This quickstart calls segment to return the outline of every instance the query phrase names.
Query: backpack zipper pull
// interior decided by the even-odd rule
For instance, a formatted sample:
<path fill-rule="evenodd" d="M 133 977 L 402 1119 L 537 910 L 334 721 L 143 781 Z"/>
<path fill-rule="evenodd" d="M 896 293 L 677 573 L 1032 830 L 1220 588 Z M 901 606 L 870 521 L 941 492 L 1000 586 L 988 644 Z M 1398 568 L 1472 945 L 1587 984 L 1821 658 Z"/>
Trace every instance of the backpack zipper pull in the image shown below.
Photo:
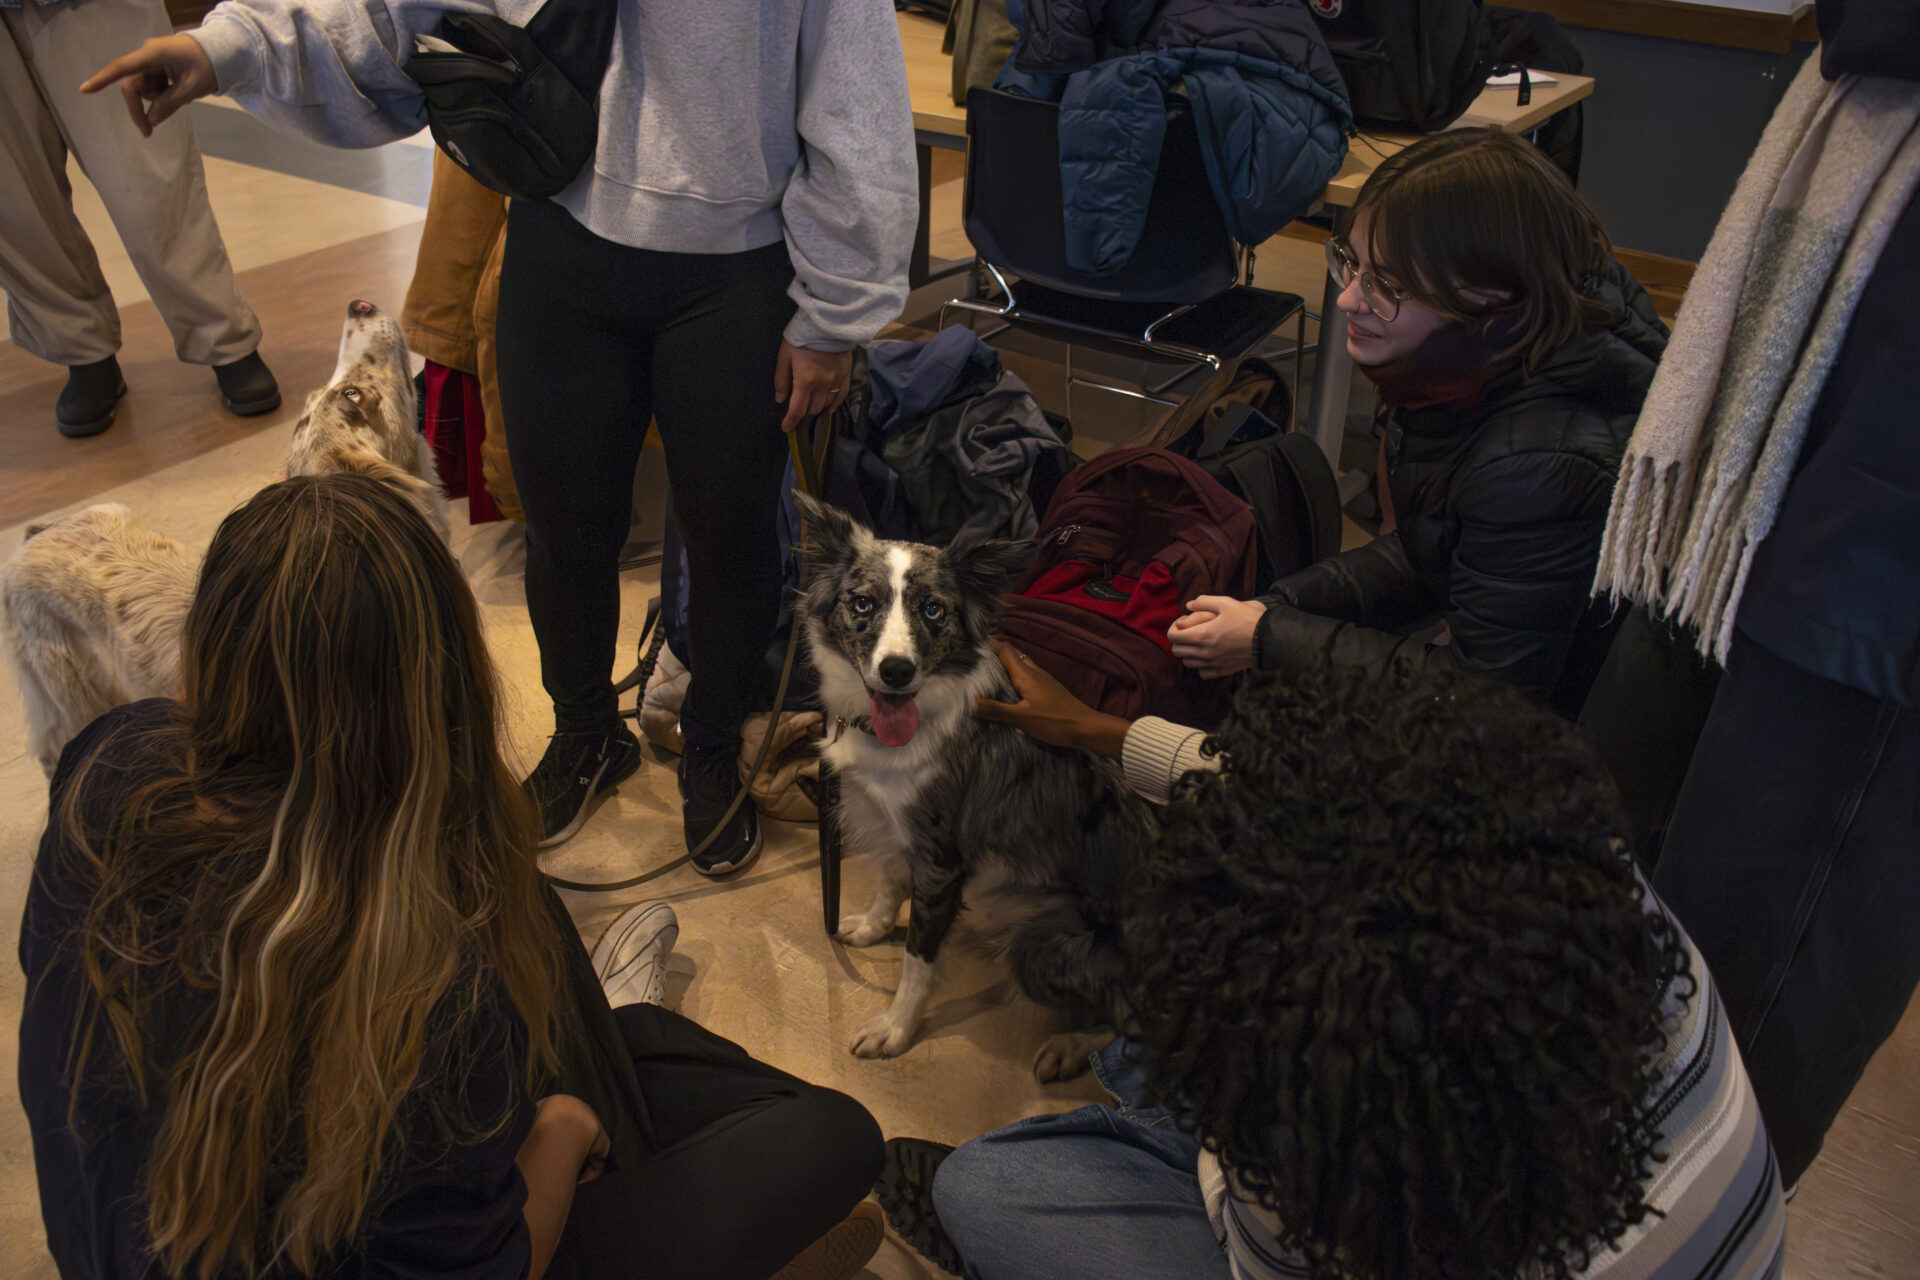
<path fill-rule="evenodd" d="M 1082 528 L 1074 523 L 1061 529 L 1055 540 L 1057 546 L 1064 546 L 1074 534 Z"/>

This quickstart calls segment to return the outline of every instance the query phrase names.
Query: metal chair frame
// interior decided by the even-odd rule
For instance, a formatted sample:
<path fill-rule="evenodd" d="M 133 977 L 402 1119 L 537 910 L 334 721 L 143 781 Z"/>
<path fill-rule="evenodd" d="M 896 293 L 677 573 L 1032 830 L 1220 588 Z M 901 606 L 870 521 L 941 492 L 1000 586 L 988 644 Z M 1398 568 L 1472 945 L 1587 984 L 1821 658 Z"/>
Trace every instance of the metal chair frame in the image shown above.
<path fill-rule="evenodd" d="M 936 327 L 945 328 L 950 311 L 958 310 L 999 319 L 1004 323 L 985 336 L 987 340 L 1021 323 L 1084 334 L 1145 351 L 1156 357 L 1169 357 L 1186 362 L 1177 372 L 1157 383 L 1144 384 L 1144 390 L 1081 376 L 1075 369 L 1073 340 L 1065 338 L 1065 410 L 1070 422 L 1074 416 L 1073 388 L 1078 385 L 1169 407 L 1178 407 L 1185 399 L 1168 399 L 1161 393 L 1205 367 L 1210 378 L 1220 376 L 1224 365 L 1219 354 L 1155 337 L 1161 326 L 1193 310 L 1195 304 L 1176 305 L 1148 324 L 1138 336 L 1043 315 L 1029 315 L 1021 311 L 1013 283 L 998 267 L 982 258 L 975 261 L 991 277 L 1004 301 L 965 297 L 943 300 Z M 1295 401 L 1303 372 L 1306 312 L 1303 306 L 1296 315 L 1296 334 L 1293 346 Z M 1293 428 L 1292 414 L 1285 428 Z"/>

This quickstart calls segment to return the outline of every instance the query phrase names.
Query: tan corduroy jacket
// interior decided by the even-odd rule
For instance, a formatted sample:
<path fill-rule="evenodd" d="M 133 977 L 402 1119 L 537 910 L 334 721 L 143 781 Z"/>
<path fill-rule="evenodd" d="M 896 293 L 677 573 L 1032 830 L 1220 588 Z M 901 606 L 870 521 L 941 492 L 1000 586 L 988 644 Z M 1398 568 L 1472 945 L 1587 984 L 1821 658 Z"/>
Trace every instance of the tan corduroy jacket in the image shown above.
<path fill-rule="evenodd" d="M 486 488 L 503 515 L 517 521 L 523 519 L 508 458 L 506 424 L 499 396 L 495 362 L 495 328 L 500 274 L 506 229 L 507 198 L 484 187 L 436 150 L 428 209 L 415 270 L 400 318 L 409 346 L 430 361 L 477 376 L 487 427 L 480 454 Z"/>

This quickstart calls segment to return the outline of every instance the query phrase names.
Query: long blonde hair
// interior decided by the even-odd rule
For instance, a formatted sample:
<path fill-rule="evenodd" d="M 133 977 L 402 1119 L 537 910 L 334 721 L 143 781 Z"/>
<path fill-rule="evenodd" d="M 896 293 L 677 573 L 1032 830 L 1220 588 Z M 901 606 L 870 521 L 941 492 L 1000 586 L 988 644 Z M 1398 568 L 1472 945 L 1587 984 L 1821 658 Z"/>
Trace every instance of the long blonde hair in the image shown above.
<path fill-rule="evenodd" d="M 206 1277 L 284 1262 L 305 1274 L 357 1238 L 396 1142 L 395 1113 L 414 1086 L 458 1099 L 462 1082 L 417 1080 L 432 1040 L 468 1022 L 491 991 L 503 991 L 526 1025 L 527 1085 L 552 1066 L 561 937 L 540 885 L 532 814 L 498 750 L 496 685 L 472 597 L 445 545 L 400 494 L 363 476 L 293 478 L 265 490 L 225 520 L 211 545 L 185 629 L 183 711 L 122 750 L 152 766 L 106 818 L 80 813 L 84 776 L 67 789 L 68 820 L 90 895 L 78 944 L 92 996 L 73 1064 L 76 1092 L 104 1019 L 126 1083 L 160 1111 L 143 1181 L 151 1245 L 169 1275 Z M 175 1063 L 149 1061 L 154 994 L 174 981 L 212 990 L 212 1008 Z M 497 1129 L 507 1115 L 466 1118 Z M 443 1128 L 454 1107 L 429 1109 Z"/>

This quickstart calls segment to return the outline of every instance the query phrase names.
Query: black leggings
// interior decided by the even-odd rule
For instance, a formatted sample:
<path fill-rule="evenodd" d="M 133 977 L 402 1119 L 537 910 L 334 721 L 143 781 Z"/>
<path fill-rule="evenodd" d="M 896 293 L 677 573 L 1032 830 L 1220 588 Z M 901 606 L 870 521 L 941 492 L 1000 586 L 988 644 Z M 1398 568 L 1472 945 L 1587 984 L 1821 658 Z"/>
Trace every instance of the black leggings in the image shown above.
<path fill-rule="evenodd" d="M 557 204 L 515 202 L 510 210 L 498 310 L 498 376 L 513 471 L 526 520 L 528 606 L 541 657 L 542 677 L 561 731 L 609 731 L 618 720 L 611 678 L 619 617 L 618 557 L 630 527 L 634 475 L 650 418 L 659 423 L 676 514 L 688 553 L 690 669 L 696 674 L 681 721 L 690 745 L 720 749 L 736 744 L 740 722 L 750 713 L 762 657 L 777 616 L 782 579 L 775 524 L 786 455 L 773 388 L 781 332 L 796 308 L 786 291 L 794 273 L 783 242 L 735 255 L 672 254 L 624 247 L 594 235 Z"/>
<path fill-rule="evenodd" d="M 702 1280 L 765 1280 L 838 1222 L 870 1191 L 880 1171 L 883 1148 L 877 1123 L 858 1102 L 836 1091 L 812 1085 L 751 1058 L 741 1048 L 664 1009 L 634 1004 L 612 1011 L 649 1114 L 651 1154 L 624 1161 L 578 1191 L 550 1275 L 556 1280 L 639 1280 L 643 1277 L 698 1277 Z"/>

